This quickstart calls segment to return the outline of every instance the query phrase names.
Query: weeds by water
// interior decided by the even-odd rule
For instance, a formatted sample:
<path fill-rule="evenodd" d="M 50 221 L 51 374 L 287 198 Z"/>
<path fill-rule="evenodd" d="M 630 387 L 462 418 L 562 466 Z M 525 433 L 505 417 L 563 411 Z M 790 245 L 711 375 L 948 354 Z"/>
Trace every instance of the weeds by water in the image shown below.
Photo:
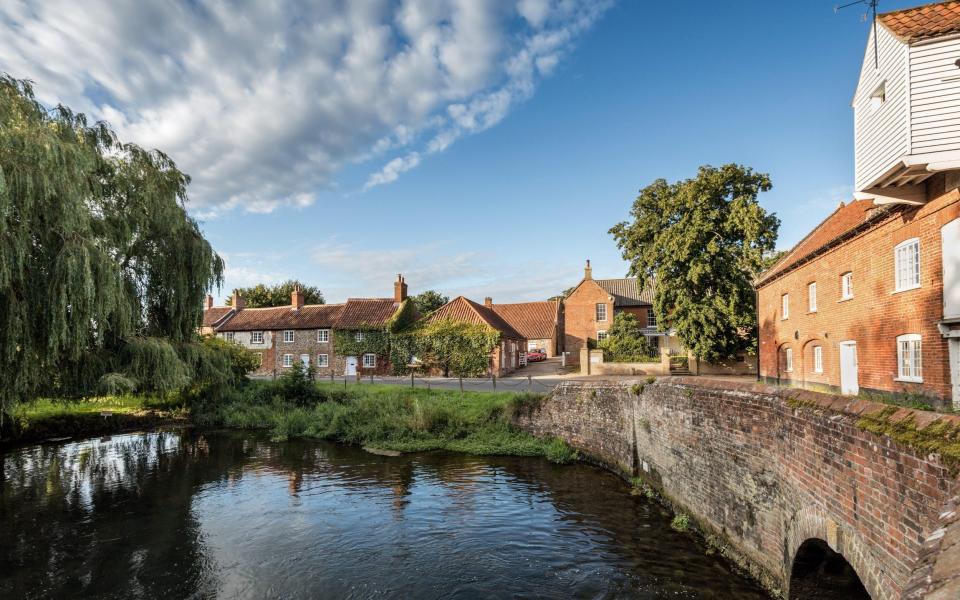
<path fill-rule="evenodd" d="M 268 429 L 274 439 L 281 440 L 293 437 L 317 438 L 404 452 L 436 450 L 440 449 L 482 455 L 542 456 L 554 462 L 565 463 L 575 458 L 575 452 L 559 439 L 538 439 L 515 426 L 512 419 L 527 406 L 542 399 L 538 394 L 526 394 L 414 389 L 374 385 L 353 387 L 347 390 L 335 384 L 316 384 L 319 401 L 307 407 L 285 396 L 277 382 L 256 382 L 235 394 L 225 402 L 198 408 L 194 415 L 198 424 L 246 429 Z"/>

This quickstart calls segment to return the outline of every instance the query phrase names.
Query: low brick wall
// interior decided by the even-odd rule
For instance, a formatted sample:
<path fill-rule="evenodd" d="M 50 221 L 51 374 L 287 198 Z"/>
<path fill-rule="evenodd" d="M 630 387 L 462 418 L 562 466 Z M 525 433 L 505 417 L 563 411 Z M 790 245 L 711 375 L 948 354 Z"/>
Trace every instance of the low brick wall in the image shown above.
<path fill-rule="evenodd" d="M 669 374 L 669 363 L 665 367 L 661 362 L 643 363 L 611 362 L 604 362 L 598 364 L 592 365 L 591 374 L 600 375 L 618 375 L 639 376 L 643 375 L 654 376 L 660 376 Z"/>
<path fill-rule="evenodd" d="M 763 584 L 787 597 L 793 558 L 802 543 L 811 538 L 822 539 L 848 560 L 874 599 L 900 599 L 919 587 L 914 581 L 926 541 L 939 526 L 938 517 L 957 487 L 955 479 L 936 455 L 928 456 L 858 427 L 860 416 L 884 411 L 886 405 L 805 391 L 734 382 L 670 376 L 650 385 L 644 382 L 570 382 L 560 385 L 542 405 L 518 417 L 519 424 L 536 434 L 558 436 L 625 476 L 639 475 L 663 492 L 666 498 L 698 521 L 706 533 L 725 540 L 728 556 L 748 568 Z M 893 418 L 913 416 L 924 425 L 937 417 L 960 423 L 960 418 L 903 410 Z M 935 564 L 944 558 L 928 549 L 926 563 Z"/>

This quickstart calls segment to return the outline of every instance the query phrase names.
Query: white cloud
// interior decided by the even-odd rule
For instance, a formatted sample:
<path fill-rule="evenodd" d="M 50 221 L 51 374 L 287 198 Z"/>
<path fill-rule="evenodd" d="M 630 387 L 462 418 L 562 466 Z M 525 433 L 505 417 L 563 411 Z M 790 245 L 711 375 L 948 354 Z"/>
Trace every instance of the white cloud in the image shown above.
<path fill-rule="evenodd" d="M 336 185 L 336 175 L 343 166 L 399 150 L 367 181 L 368 186 L 388 183 L 432 153 L 442 151 L 460 137 L 494 126 L 517 104 L 531 95 L 539 78 L 551 72 L 577 36 L 591 26 L 608 5 L 587 0 L 520 0 L 512 7 L 504 2 L 472 0 L 371 1 L 321 4 L 300 0 L 272 2 L 213 0 L 209 2 L 150 3 L 133 0 L 47 1 L 7 0 L 0 5 L 0 71 L 35 81 L 38 97 L 47 104 L 64 103 L 93 117 L 110 121 L 123 139 L 162 149 L 193 177 L 190 193 L 194 208 L 203 216 L 235 208 L 266 213 L 280 206 L 305 206 Z"/>

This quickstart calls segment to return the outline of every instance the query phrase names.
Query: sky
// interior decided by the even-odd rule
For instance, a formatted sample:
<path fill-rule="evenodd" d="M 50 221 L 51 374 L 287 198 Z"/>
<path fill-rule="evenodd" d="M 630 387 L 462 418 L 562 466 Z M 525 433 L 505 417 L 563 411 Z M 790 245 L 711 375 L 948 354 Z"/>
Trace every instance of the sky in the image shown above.
<path fill-rule="evenodd" d="M 585 259 L 591 260 L 596 278 L 625 276 L 628 268 L 607 230 L 625 219 L 639 190 L 660 177 L 671 181 L 694 176 L 699 165 L 743 164 L 771 175 L 774 189 L 760 196 L 761 205 L 782 219 L 778 248 L 789 248 L 853 192 L 852 98 L 870 26 L 860 5 L 835 12 L 833 1 L 805 0 L 647 2 L 643 0 L 369 0 L 329 2 L 269 2 L 101 0 L 4 0 L 0 5 L 0 71 L 33 81 L 37 97 L 48 106 L 62 103 L 112 125 L 123 140 L 164 151 L 192 178 L 187 207 L 227 266 L 221 300 L 237 287 L 295 278 L 321 289 L 330 303 L 351 297 L 390 296 L 397 273 L 403 273 L 413 294 L 425 290 L 504 302 L 544 299 L 578 283 Z M 918 1 L 882 0 L 881 11 L 916 5 Z"/>

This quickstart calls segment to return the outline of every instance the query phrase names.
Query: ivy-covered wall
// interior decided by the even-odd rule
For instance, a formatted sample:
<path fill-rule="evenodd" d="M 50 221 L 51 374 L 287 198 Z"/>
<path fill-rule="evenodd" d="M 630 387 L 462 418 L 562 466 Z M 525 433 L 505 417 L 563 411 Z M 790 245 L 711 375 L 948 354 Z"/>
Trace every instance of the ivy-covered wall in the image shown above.
<path fill-rule="evenodd" d="M 410 373 L 410 357 L 416 357 L 418 366 L 412 367 L 421 372 L 435 372 L 449 376 L 483 376 L 489 373 L 491 352 L 500 344 L 501 334 L 486 325 L 467 323 L 447 319 L 420 324 L 393 335 L 391 347 L 391 360 L 394 372 L 398 374 Z"/>

